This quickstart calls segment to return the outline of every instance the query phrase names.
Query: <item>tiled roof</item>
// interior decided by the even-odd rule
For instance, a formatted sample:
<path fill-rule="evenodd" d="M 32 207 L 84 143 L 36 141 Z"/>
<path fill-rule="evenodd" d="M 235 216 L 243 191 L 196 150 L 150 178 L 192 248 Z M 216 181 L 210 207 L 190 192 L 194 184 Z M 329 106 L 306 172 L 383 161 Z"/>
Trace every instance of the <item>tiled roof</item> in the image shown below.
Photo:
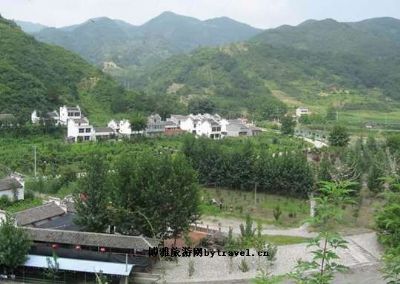
<path fill-rule="evenodd" d="M 19 226 L 24 226 L 28 225 L 44 220 L 65 214 L 65 211 L 59 206 L 53 202 L 52 202 L 36 207 L 32 208 L 19 212 L 15 214 L 15 218 Z"/>
<path fill-rule="evenodd" d="M 112 248 L 141 250 L 147 250 L 151 247 L 157 246 L 159 244 L 159 240 L 152 239 L 141 236 L 130 236 L 115 234 L 93 233 L 89 232 L 73 231 L 60 230 L 37 228 L 25 227 L 24 229 L 30 237 L 32 241 L 41 242 L 65 244 L 74 244 L 78 245 L 102 247 Z"/>
<path fill-rule="evenodd" d="M 10 177 L 0 180 L 0 191 L 4 191 L 8 190 L 17 189 L 22 187 L 22 185 L 19 181 L 14 178 L 11 178 Z"/>

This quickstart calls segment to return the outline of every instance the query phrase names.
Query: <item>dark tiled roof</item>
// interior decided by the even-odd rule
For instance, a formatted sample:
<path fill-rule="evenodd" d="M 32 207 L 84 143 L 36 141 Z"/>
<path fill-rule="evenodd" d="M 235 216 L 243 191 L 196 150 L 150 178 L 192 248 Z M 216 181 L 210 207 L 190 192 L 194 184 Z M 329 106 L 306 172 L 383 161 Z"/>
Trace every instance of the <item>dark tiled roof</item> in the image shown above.
<path fill-rule="evenodd" d="M 67 107 L 67 111 L 79 111 L 81 110 L 77 107 Z"/>
<path fill-rule="evenodd" d="M 19 212 L 15 214 L 15 218 L 19 226 L 24 226 L 28 225 L 44 220 L 65 214 L 65 211 L 59 206 L 53 202 L 52 202 L 36 207 L 32 208 Z"/>
<path fill-rule="evenodd" d="M 112 248 L 141 250 L 147 250 L 151 247 L 157 246 L 160 241 L 140 236 L 129 236 L 114 234 L 94 233 L 88 232 L 72 231 L 48 229 L 26 227 L 24 228 L 29 235 L 32 241 L 41 242 L 65 244 L 73 244 L 87 246 L 105 247 Z"/>
<path fill-rule="evenodd" d="M 3 120 L 15 120 L 15 116 L 12 114 L 4 113 L 0 113 L 0 121 Z"/>
<path fill-rule="evenodd" d="M 10 177 L 0 180 L 0 191 L 4 191 L 8 190 L 17 189 L 22 187 L 22 184 L 14 178 L 11 178 Z"/>
<path fill-rule="evenodd" d="M 107 133 L 114 132 L 114 130 L 112 128 L 108 127 L 94 127 L 95 132 L 98 133 Z"/>

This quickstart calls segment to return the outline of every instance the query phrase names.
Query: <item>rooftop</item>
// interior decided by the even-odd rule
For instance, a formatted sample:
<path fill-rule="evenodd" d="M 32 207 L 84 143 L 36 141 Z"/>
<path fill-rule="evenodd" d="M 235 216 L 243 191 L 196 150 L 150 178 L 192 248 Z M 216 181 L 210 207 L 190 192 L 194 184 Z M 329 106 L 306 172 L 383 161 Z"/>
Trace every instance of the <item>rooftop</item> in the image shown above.
<path fill-rule="evenodd" d="M 14 178 L 8 177 L 9 178 L 5 178 L 1 180 L 0 181 L 0 191 L 4 191 L 8 190 L 17 189 L 22 187 L 22 185 L 19 181 Z"/>
<path fill-rule="evenodd" d="M 114 133 L 114 130 L 112 128 L 108 127 L 94 127 L 95 134 L 96 133 Z"/>
<path fill-rule="evenodd" d="M 44 220 L 58 216 L 64 215 L 66 212 L 59 206 L 53 202 L 51 202 L 40 206 L 21 211 L 15 214 L 15 218 L 19 226 L 25 226 Z"/>
<path fill-rule="evenodd" d="M 89 246 L 103 247 L 121 249 L 129 249 L 142 251 L 147 250 L 151 247 L 158 246 L 159 241 L 141 236 L 130 236 L 115 234 L 94 233 L 90 232 L 73 231 L 49 229 L 26 227 L 23 228 L 28 234 L 32 241 L 49 243 L 70 244 Z"/>

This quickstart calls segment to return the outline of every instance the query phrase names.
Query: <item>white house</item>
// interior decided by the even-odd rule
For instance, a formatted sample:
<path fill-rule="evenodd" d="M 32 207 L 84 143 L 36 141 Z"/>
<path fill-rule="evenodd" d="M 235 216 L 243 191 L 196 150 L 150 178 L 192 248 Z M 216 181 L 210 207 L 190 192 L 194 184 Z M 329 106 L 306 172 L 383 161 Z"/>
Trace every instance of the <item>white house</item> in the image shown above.
<path fill-rule="evenodd" d="M 61 108 L 60 106 L 59 119 L 61 124 L 63 125 L 67 125 L 69 119 L 81 119 L 83 118 L 81 110 L 79 106 L 73 107 L 62 106 Z"/>
<path fill-rule="evenodd" d="M 95 140 L 94 130 L 92 125 L 90 125 L 88 119 L 86 118 L 82 118 L 78 119 L 68 119 L 67 126 L 67 138 L 68 140 L 76 142 L 81 141 L 91 141 Z"/>
<path fill-rule="evenodd" d="M 6 196 L 9 200 L 13 200 L 14 201 L 19 200 L 23 200 L 24 198 L 24 185 L 14 177 L 8 177 L 1 180 L 0 181 L 0 197 Z"/>
<path fill-rule="evenodd" d="M 310 113 L 309 109 L 306 107 L 300 107 L 296 109 L 296 117 L 300 117 L 304 115 L 309 115 Z"/>
<path fill-rule="evenodd" d="M 196 134 L 200 136 L 204 136 L 208 137 L 212 139 L 221 139 L 221 127 L 220 123 L 213 119 L 202 119 L 198 124 L 196 130 Z"/>
<path fill-rule="evenodd" d="M 115 134 L 119 134 L 123 136 L 129 136 L 132 134 L 131 125 L 129 121 L 130 120 L 124 119 L 120 121 L 112 120 L 108 123 L 108 127 L 114 130 Z"/>
<path fill-rule="evenodd" d="M 37 112 L 38 111 L 34 110 L 31 115 L 31 121 L 34 125 L 35 124 L 39 123 L 41 118 L 39 117 Z"/>
<path fill-rule="evenodd" d="M 171 121 L 172 122 L 176 125 L 179 127 L 177 128 L 181 128 L 181 122 L 186 120 L 188 117 L 189 116 L 181 115 L 171 115 L 170 118 L 167 118 L 167 121 Z"/>
<path fill-rule="evenodd" d="M 37 111 L 38 110 L 34 110 L 31 115 L 31 120 L 33 124 L 37 124 L 38 123 L 42 120 L 51 121 L 55 124 L 58 125 L 60 122 L 60 118 L 58 112 L 55 110 L 51 112 L 46 113 L 46 116 L 44 117 L 40 117 Z"/>
<path fill-rule="evenodd" d="M 108 127 L 93 127 L 94 140 L 103 140 L 113 138 L 115 137 L 116 133 L 112 128 Z"/>
<path fill-rule="evenodd" d="M 156 114 L 152 114 L 154 115 L 149 116 L 147 120 L 147 125 L 145 130 L 145 134 L 149 136 L 161 135 L 162 134 L 165 132 L 165 126 L 166 122 L 162 120 L 160 115 Z"/>

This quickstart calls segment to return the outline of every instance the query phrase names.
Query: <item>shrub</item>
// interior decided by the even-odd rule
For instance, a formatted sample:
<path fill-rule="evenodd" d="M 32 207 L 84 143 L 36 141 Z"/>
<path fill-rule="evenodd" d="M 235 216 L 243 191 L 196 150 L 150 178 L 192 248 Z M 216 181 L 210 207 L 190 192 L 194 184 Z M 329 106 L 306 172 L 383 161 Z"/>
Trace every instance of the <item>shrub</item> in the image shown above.
<path fill-rule="evenodd" d="M 244 273 L 249 271 L 250 270 L 249 266 L 244 258 L 243 258 L 240 263 L 238 267 L 240 268 L 238 269 Z"/>

